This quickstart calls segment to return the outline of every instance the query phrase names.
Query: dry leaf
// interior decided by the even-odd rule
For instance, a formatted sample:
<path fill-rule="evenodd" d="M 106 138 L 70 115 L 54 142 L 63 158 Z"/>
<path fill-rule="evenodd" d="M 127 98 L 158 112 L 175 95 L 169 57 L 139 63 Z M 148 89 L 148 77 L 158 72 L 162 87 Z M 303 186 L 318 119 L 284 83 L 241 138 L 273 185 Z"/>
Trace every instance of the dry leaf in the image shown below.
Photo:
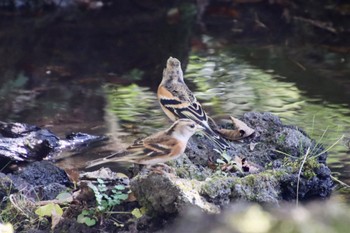
<path fill-rule="evenodd" d="M 230 117 L 234 126 L 234 128 L 233 130 L 225 129 L 218 129 L 217 131 L 224 137 L 229 140 L 239 140 L 247 137 L 251 135 L 255 132 L 252 128 L 248 127 L 245 123 L 231 116 Z"/>
<path fill-rule="evenodd" d="M 53 210 L 51 217 L 51 229 L 53 230 L 58 223 L 59 223 L 61 219 L 63 219 L 60 214 L 58 214 L 54 211 Z"/>
<path fill-rule="evenodd" d="M 258 166 L 253 164 L 250 161 L 249 163 L 245 157 L 241 158 L 239 156 L 235 156 L 235 159 L 234 159 L 237 165 L 241 167 L 244 172 L 255 173 L 259 172 L 259 170 Z"/>
<path fill-rule="evenodd" d="M 130 202 L 137 201 L 137 199 L 133 192 L 131 192 L 128 194 L 128 198 L 127 201 Z"/>

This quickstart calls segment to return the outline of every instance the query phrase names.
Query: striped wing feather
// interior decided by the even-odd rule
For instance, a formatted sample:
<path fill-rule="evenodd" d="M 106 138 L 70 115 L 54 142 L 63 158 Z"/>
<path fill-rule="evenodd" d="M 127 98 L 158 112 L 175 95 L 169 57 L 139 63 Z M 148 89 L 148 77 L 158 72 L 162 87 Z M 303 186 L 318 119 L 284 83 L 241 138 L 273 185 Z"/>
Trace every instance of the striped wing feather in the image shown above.
<path fill-rule="evenodd" d="M 168 99 L 160 96 L 159 100 L 161 105 L 170 112 L 178 118 L 188 118 L 193 120 L 197 123 L 205 127 L 205 134 L 210 140 L 215 142 L 219 146 L 221 150 L 225 150 L 229 148 L 229 146 L 225 140 L 212 130 L 208 123 L 208 118 L 205 112 L 202 108 L 198 102 L 189 103 L 191 102 L 182 102 L 179 98 Z"/>

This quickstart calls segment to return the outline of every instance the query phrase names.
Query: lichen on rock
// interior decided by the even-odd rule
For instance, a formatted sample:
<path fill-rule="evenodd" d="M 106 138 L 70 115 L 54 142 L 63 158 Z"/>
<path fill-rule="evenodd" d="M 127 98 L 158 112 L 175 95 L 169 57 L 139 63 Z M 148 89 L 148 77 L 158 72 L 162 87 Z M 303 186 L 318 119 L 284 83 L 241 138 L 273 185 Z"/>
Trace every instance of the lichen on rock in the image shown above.
<path fill-rule="evenodd" d="M 215 162 L 218 158 L 222 159 L 209 140 L 199 135 L 195 135 L 190 139 L 183 157 L 168 163 L 175 170 L 175 174 L 161 173 L 155 173 L 146 169 L 131 180 L 131 188 L 137 197 L 139 202 L 154 214 L 166 213 L 171 214 L 178 213 L 189 206 L 196 206 L 209 213 L 218 212 L 222 206 L 234 201 L 240 200 L 277 205 L 282 200 L 295 200 L 298 195 L 299 200 L 306 200 L 312 198 L 324 198 L 330 195 L 332 188 L 332 182 L 329 169 L 325 163 L 327 155 L 322 146 L 307 136 L 305 132 L 295 126 L 284 125 L 277 116 L 270 113 L 264 113 L 248 112 L 240 119 L 256 131 L 253 135 L 242 140 L 230 143 L 232 149 L 226 152 L 234 162 L 234 157 L 239 157 L 259 169 L 242 172 L 236 170 L 228 171 L 222 170 L 219 164 Z M 304 162 L 305 154 L 307 157 Z"/>
<path fill-rule="evenodd" d="M 209 213 L 219 213 L 219 208 L 213 204 L 205 200 L 199 193 L 200 181 L 182 179 L 168 173 L 156 173 L 152 172 L 150 173 L 141 173 L 131 180 L 131 188 L 141 205 L 145 206 L 150 211 L 157 214 L 172 214 L 177 213 L 185 209 L 189 206 L 196 206 Z"/>

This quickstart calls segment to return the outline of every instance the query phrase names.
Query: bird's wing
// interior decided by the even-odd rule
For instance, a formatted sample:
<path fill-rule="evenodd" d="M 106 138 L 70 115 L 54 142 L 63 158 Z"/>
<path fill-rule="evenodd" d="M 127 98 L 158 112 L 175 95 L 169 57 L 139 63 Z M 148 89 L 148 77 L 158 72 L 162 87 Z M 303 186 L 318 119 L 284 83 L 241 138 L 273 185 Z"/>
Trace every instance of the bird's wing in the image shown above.
<path fill-rule="evenodd" d="M 177 99 L 172 99 L 160 98 L 159 100 L 162 106 L 169 111 L 178 118 L 188 118 L 193 120 L 197 123 L 205 127 L 209 127 L 207 122 L 208 120 L 206 113 L 198 102 L 191 103 L 187 102 L 183 102 Z"/>
<path fill-rule="evenodd" d="M 187 118 L 191 119 L 205 128 L 203 132 L 209 139 L 215 142 L 219 146 L 221 151 L 227 150 L 230 147 L 225 140 L 221 137 L 209 126 L 208 119 L 207 115 L 200 104 L 196 99 L 192 93 L 188 90 L 183 95 L 183 89 L 177 89 L 160 85 L 158 89 L 158 98 L 161 105 L 164 111 L 172 120 L 182 118 Z M 188 89 L 186 85 L 182 86 Z M 194 99 L 190 97 L 191 95 Z M 189 96 L 188 93 L 191 93 Z"/>
<path fill-rule="evenodd" d="M 134 144 L 128 147 L 125 152 L 113 154 L 104 158 L 93 161 L 89 163 L 88 168 L 99 165 L 112 162 L 122 162 L 124 161 L 138 163 L 143 160 L 147 160 L 155 158 L 170 157 L 175 152 L 172 150 L 177 149 L 178 144 L 177 140 L 169 136 L 164 134 L 164 131 L 141 140 L 134 141 Z"/>
<path fill-rule="evenodd" d="M 181 94 L 183 91 L 178 91 L 174 89 L 169 91 L 168 89 L 161 85 L 158 90 L 158 96 L 160 104 L 167 110 L 178 118 L 188 118 L 193 120 L 197 123 L 202 125 L 208 127 L 207 121 L 208 119 L 206 114 L 201 105 L 197 101 L 193 94 L 189 91 L 190 95 L 186 92 L 188 94 Z"/>
<path fill-rule="evenodd" d="M 135 143 L 131 146 L 127 148 L 128 154 L 126 157 L 135 159 L 142 158 L 150 157 L 165 156 L 171 153 L 172 149 L 176 143 L 176 139 L 172 138 L 167 135 L 158 135 L 158 134 L 153 137 L 149 137 Z"/>

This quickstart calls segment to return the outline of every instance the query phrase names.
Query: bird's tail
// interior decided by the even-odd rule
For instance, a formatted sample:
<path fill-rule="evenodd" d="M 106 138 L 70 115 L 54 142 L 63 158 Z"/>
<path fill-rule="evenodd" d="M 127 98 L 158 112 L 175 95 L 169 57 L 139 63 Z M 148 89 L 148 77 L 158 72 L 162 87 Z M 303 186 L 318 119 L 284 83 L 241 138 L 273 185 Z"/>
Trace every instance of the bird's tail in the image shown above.
<path fill-rule="evenodd" d="M 217 146 L 220 152 L 222 152 L 226 151 L 231 148 L 229 144 L 228 144 L 224 138 L 223 138 L 210 128 L 206 127 L 205 126 L 205 130 L 203 132 L 206 137 L 210 140 L 214 142 Z"/>
<path fill-rule="evenodd" d="M 123 154 L 121 153 L 115 153 L 101 159 L 97 159 L 89 162 L 88 163 L 86 167 L 87 168 L 89 168 L 105 164 L 109 163 L 122 162 L 126 162 L 130 160 L 123 156 L 121 157 L 118 157 Z"/>

